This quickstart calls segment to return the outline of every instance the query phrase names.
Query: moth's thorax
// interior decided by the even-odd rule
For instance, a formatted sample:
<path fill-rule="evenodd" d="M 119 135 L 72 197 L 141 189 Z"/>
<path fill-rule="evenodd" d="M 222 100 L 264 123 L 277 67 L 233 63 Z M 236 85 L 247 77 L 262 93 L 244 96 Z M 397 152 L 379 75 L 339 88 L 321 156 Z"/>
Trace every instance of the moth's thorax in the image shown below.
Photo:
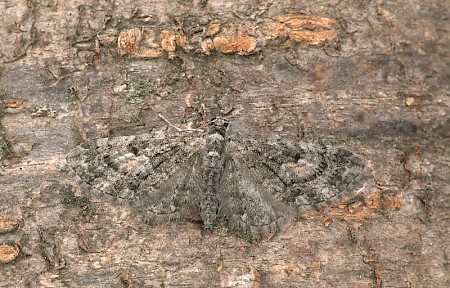
<path fill-rule="evenodd" d="M 203 162 L 205 166 L 204 173 L 204 178 L 208 187 L 213 187 L 210 189 L 215 189 L 216 184 L 220 181 L 220 177 L 222 172 L 224 168 L 225 156 L 225 138 L 218 134 L 207 135 L 206 144 L 206 149 L 203 155 Z M 218 191 L 210 191 L 210 193 L 216 194 Z"/>
<path fill-rule="evenodd" d="M 218 117 L 210 122 L 209 127 L 208 135 L 206 137 L 206 148 L 205 146 L 206 155 L 205 156 L 207 160 L 206 163 L 208 164 L 207 167 L 214 168 L 214 163 L 217 165 L 222 166 L 221 160 L 224 156 L 226 142 L 225 137 L 226 130 L 228 125 L 227 121 L 220 117 Z"/>
<path fill-rule="evenodd" d="M 228 125 L 228 121 L 221 117 L 216 117 L 218 118 L 214 118 L 209 124 L 208 131 L 208 135 L 219 134 L 223 137 L 225 137 L 226 132 Z"/>

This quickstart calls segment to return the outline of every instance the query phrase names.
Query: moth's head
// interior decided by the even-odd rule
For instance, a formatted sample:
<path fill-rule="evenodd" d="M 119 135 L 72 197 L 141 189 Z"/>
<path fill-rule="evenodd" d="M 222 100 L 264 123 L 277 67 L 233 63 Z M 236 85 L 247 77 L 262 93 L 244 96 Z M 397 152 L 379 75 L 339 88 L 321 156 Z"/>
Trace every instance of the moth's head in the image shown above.
<path fill-rule="evenodd" d="M 229 125 L 229 121 L 221 116 L 218 116 L 210 121 L 209 124 L 209 129 L 210 133 L 218 133 L 222 135 L 223 136 L 225 136 L 225 133 Z"/>

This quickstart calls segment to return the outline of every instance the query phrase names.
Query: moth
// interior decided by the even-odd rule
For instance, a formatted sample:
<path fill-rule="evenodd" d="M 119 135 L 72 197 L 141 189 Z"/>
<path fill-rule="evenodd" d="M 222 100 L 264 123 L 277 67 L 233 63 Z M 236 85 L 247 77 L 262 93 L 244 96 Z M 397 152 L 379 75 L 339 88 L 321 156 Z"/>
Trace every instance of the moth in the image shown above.
<path fill-rule="evenodd" d="M 238 135 L 227 135 L 229 121 L 222 117 L 216 117 L 208 123 L 208 132 L 201 135 L 193 133 L 170 134 L 162 130 L 140 135 L 98 139 L 87 145 L 80 145 L 68 154 L 67 163 L 79 182 L 92 189 L 128 200 L 144 214 L 148 223 L 158 224 L 182 220 L 200 220 L 207 231 L 223 227 L 252 242 L 257 242 L 281 231 L 293 220 L 302 216 L 304 212 L 334 205 L 344 196 L 356 189 L 364 175 L 365 163 L 360 156 L 342 147 L 322 144 L 316 141 L 309 142 L 301 141 L 294 142 L 247 139 Z"/>

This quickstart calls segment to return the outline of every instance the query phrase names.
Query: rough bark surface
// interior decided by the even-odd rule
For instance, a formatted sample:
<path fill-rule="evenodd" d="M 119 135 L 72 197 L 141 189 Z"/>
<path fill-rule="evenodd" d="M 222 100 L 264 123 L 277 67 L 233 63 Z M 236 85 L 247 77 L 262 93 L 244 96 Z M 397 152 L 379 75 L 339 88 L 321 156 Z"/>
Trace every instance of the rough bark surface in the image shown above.
<path fill-rule="evenodd" d="M 449 287 L 450 227 L 449 221 L 450 101 L 450 19 L 450 2 L 434 0 L 369 1 L 86 1 L 10 1 L 0 1 L 0 96 L 2 106 L 0 112 L 0 287 Z M 359 194 L 335 207 L 309 214 L 282 233 L 255 245 L 231 235 L 204 234 L 198 223 L 183 222 L 153 227 L 147 226 L 130 206 L 118 200 L 71 184 L 64 171 L 65 155 L 78 144 L 102 137 L 138 134 L 169 125 L 158 114 L 181 128 L 198 128 L 204 120 L 218 115 L 221 110 L 229 112 L 232 125 L 241 133 L 254 138 L 313 136 L 344 145 L 366 158 L 370 174 Z"/>

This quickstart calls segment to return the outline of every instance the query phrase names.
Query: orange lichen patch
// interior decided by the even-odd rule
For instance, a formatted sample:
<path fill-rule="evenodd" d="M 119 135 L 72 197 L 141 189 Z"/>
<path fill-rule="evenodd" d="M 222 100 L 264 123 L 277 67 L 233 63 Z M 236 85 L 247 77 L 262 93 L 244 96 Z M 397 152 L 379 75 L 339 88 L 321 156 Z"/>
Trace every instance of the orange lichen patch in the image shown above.
<path fill-rule="evenodd" d="M 280 17 L 277 20 L 286 25 L 288 28 L 297 30 L 300 29 L 307 29 L 312 30 L 320 28 L 325 29 L 337 29 L 339 24 L 335 20 L 328 18 L 317 16 L 311 16 L 298 13 L 291 13 Z"/>
<path fill-rule="evenodd" d="M 4 104 L 6 108 L 17 108 L 22 105 L 24 101 L 19 99 L 6 99 L 5 101 L 4 99 Z"/>
<path fill-rule="evenodd" d="M 5 99 L 3 102 L 4 109 L 5 113 L 13 114 L 23 112 L 30 108 L 31 106 L 29 102 L 24 100 L 11 98 L 12 99 Z"/>
<path fill-rule="evenodd" d="M 316 45 L 322 43 L 326 41 L 334 38 L 337 36 L 337 32 L 335 31 L 326 30 L 322 31 L 312 31 L 303 30 L 299 31 L 290 31 L 289 35 L 291 40 L 295 41 L 296 42 L 307 42 L 311 44 Z"/>
<path fill-rule="evenodd" d="M 10 232 L 17 229 L 18 225 L 18 222 L 7 217 L 0 217 L 0 234 Z"/>
<path fill-rule="evenodd" d="M 186 36 L 185 36 L 180 28 L 179 32 L 175 32 L 171 30 L 163 30 L 160 34 L 160 44 L 163 49 L 168 52 L 169 58 L 170 59 L 171 59 L 176 56 L 175 55 L 175 51 L 177 47 L 177 46 L 183 48 L 186 46 L 187 40 Z"/>
<path fill-rule="evenodd" d="M 150 49 L 141 52 L 137 55 L 136 56 L 143 58 L 157 58 L 161 56 L 162 52 L 162 50 L 160 49 Z"/>
<path fill-rule="evenodd" d="M 326 213 L 325 222 L 329 223 L 336 219 L 354 220 L 361 221 L 375 216 L 382 210 L 390 212 L 398 209 L 402 206 L 403 202 L 402 198 L 399 196 L 381 196 L 379 192 L 375 192 L 368 195 L 361 201 L 354 202 L 349 205 L 343 203 L 333 208 L 327 209 Z M 307 213 L 305 217 L 312 218 L 323 216 L 324 215 L 320 212 L 315 211 Z"/>
<path fill-rule="evenodd" d="M 373 193 L 364 198 L 364 205 L 370 209 L 375 210 L 379 210 L 381 207 L 381 198 L 379 193 Z M 353 212 L 350 208 L 349 211 L 349 212 Z"/>
<path fill-rule="evenodd" d="M 325 222 L 330 222 L 336 219 L 354 220 L 361 221 L 368 218 L 375 216 L 379 211 L 381 206 L 380 207 L 379 197 L 380 197 L 379 193 L 375 193 L 368 196 L 368 200 L 366 202 L 370 205 L 365 205 L 361 202 L 355 202 L 348 206 L 344 205 L 341 205 L 337 207 L 331 208 L 327 213 L 325 220 Z"/>
<path fill-rule="evenodd" d="M 218 36 L 213 39 L 213 43 L 216 50 L 222 53 L 228 54 L 229 53 L 237 53 L 243 55 L 249 54 L 255 50 L 257 43 L 256 39 L 246 34 L 242 29 L 238 29 L 237 35 L 228 35 Z"/>
<path fill-rule="evenodd" d="M 287 28 L 290 39 L 295 42 L 306 42 L 310 44 L 316 45 L 332 39 L 337 37 L 339 27 L 338 22 L 332 19 L 323 17 L 315 16 L 310 16 L 297 13 L 292 13 L 279 17 L 277 20 L 281 23 Z"/>
<path fill-rule="evenodd" d="M 170 52 L 174 52 L 176 49 L 176 34 L 171 30 L 163 30 L 160 35 L 161 46 L 165 51 Z"/>
<path fill-rule="evenodd" d="M 210 55 L 211 51 L 214 49 L 214 45 L 212 40 L 209 38 L 208 38 L 201 42 L 201 48 L 203 53 L 207 55 Z"/>
<path fill-rule="evenodd" d="M 19 246 L 15 245 L 16 246 L 6 245 L 0 245 L 0 263 L 6 264 L 11 262 L 15 260 L 19 254 L 20 253 L 20 249 Z"/>
<path fill-rule="evenodd" d="M 216 48 L 217 46 L 217 50 L 223 53 L 232 53 L 236 52 L 234 40 L 233 38 L 227 38 L 223 36 L 219 36 L 219 37 L 214 38 L 213 43 Z"/>
<path fill-rule="evenodd" d="M 213 36 L 219 32 L 221 26 L 221 22 L 220 24 L 219 20 L 212 20 L 208 25 L 205 31 L 205 35 L 208 37 L 209 37 Z"/>
<path fill-rule="evenodd" d="M 136 53 L 138 47 L 142 39 L 142 31 L 138 28 L 130 28 L 132 29 L 125 30 L 121 32 L 118 38 L 118 50 L 120 55 L 122 56 L 128 54 L 132 55 Z"/>
<path fill-rule="evenodd" d="M 288 34 L 288 30 L 289 30 L 284 24 L 277 22 L 268 22 L 262 27 L 263 29 L 263 33 L 270 38 L 276 38 L 282 36 L 287 36 Z"/>

